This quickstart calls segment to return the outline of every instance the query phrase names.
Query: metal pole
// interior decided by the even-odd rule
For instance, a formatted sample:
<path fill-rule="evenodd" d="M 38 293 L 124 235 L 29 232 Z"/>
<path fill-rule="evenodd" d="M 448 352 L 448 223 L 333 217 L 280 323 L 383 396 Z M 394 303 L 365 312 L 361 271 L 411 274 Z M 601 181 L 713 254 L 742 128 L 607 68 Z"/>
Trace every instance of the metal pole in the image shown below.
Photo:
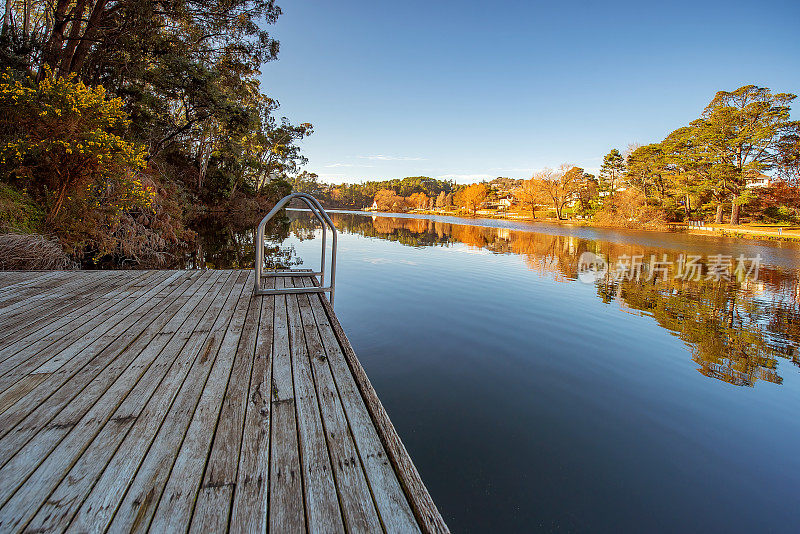
<path fill-rule="evenodd" d="M 329 292 L 331 305 L 334 303 L 336 258 L 338 246 L 338 234 L 332 220 L 317 199 L 306 193 L 293 193 L 281 199 L 259 223 L 256 234 L 256 256 L 254 293 L 262 295 L 269 294 L 286 294 L 294 292 L 301 293 L 322 292 Z M 321 275 L 321 281 L 319 286 L 311 288 L 262 289 L 261 280 L 264 275 L 263 271 L 265 238 L 264 233 L 265 225 L 274 215 L 294 198 L 302 200 L 322 225 L 323 232 L 322 240 L 321 268 L 319 273 L 312 273 Z M 327 228 L 329 226 L 333 236 L 331 251 L 331 273 L 329 285 L 325 287 L 327 268 L 326 256 Z M 291 276 L 291 268 L 287 271 L 279 271 L 265 276 Z M 309 275 L 309 271 L 297 271 L 298 276 Z"/>

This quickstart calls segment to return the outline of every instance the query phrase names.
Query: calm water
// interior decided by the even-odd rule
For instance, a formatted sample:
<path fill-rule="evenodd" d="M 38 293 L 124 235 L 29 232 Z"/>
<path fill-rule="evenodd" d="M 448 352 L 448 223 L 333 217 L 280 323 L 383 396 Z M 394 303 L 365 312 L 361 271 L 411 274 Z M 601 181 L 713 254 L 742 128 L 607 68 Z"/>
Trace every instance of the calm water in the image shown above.
<path fill-rule="evenodd" d="M 493 221 L 378 216 L 336 213 L 333 220 L 341 230 L 335 311 L 448 524 L 455 531 L 772 531 L 791 532 L 800 530 L 800 353 L 800 247 L 664 234 L 562 228 Z M 651 280 L 616 280 L 609 274 L 593 283 L 577 281 L 578 257 L 588 250 L 616 264 L 638 255 L 670 262 L 697 254 L 708 271 L 716 254 L 762 258 L 757 280 L 704 280 L 676 280 L 677 270 Z M 316 266 L 320 245 L 307 213 L 295 212 L 280 236 L 291 249 L 286 253 Z M 206 265 L 241 266 L 252 260 L 252 239 L 248 234 L 237 236 L 238 251 L 204 252 Z"/>

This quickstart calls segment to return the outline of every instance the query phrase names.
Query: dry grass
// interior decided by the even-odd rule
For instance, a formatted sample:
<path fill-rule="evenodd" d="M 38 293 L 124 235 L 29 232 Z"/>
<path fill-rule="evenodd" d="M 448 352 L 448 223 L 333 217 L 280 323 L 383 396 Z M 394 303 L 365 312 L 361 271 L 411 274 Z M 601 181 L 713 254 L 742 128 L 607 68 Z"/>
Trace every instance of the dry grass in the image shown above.
<path fill-rule="evenodd" d="M 658 230 L 665 230 L 669 228 L 663 210 L 647 204 L 647 199 L 640 191 L 632 188 L 617 193 L 614 198 L 595 214 L 594 223 L 601 226 L 620 228 Z"/>
<path fill-rule="evenodd" d="M 34 234 L 22 234 L 6 233 L 0 235 L 0 270 L 70 270 L 79 267 L 64 252 L 58 241 Z"/>

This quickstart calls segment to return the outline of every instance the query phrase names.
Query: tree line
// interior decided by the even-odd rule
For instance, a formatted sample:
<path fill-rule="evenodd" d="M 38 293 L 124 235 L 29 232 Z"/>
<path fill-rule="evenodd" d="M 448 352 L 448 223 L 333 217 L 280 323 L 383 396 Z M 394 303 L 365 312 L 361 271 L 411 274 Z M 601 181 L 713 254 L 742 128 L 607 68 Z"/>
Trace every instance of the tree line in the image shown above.
<path fill-rule="evenodd" d="M 291 178 L 290 182 L 294 190 L 312 194 L 326 205 L 339 208 L 360 209 L 371 206 L 374 202 L 379 204 L 382 211 L 417 209 L 425 209 L 431 206 L 431 198 L 434 206 L 440 198 L 443 204 L 448 196 L 452 205 L 453 195 L 458 188 L 454 181 L 438 179 L 422 176 L 356 183 L 329 184 L 321 181 L 316 173 L 305 171 Z"/>
<path fill-rule="evenodd" d="M 573 164 L 564 163 L 555 169 L 545 168 L 524 181 L 503 178 L 471 184 L 441 183 L 427 176 L 358 184 L 329 185 L 320 183 L 315 175 L 306 174 L 307 183 L 295 183 L 296 187 L 312 189 L 333 205 L 358 209 L 372 205 L 381 211 L 402 211 L 410 209 L 458 211 L 474 214 L 481 208 L 511 209 L 536 219 L 538 211 L 546 210 L 559 219 L 578 217 L 613 226 L 659 227 L 671 222 L 698 220 L 739 224 L 743 214 L 753 220 L 780 222 L 797 222 L 800 215 L 800 121 L 791 120 L 791 103 L 797 97 L 789 93 L 774 93 L 768 88 L 747 85 L 732 91 L 719 91 L 697 119 L 667 135 L 662 141 L 645 145 L 633 144 L 623 151 L 613 148 L 605 156 L 596 176 Z"/>
<path fill-rule="evenodd" d="M 720 224 L 726 220 L 733 225 L 740 224 L 743 212 L 755 220 L 797 222 L 800 211 L 800 121 L 792 121 L 790 104 L 797 97 L 789 93 L 773 93 L 767 88 L 748 85 L 732 91 L 719 91 L 697 119 L 667 135 L 662 141 L 645 145 L 631 144 L 624 153 L 614 148 L 604 157 L 597 177 L 571 165 L 564 164 L 557 170 L 545 169 L 522 183 L 514 193 L 520 204 L 534 210 L 536 206 L 551 206 L 560 220 L 567 204 L 571 205 L 573 214 L 613 225 L 644 226 L 691 220 L 705 220 Z"/>

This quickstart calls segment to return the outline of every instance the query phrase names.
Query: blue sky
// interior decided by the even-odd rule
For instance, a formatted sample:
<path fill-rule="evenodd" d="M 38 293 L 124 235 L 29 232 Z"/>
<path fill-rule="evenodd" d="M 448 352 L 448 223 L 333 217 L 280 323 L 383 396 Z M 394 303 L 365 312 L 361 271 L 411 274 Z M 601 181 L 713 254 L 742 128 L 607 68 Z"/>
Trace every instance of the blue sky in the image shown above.
<path fill-rule="evenodd" d="M 280 113 L 295 122 L 313 122 L 316 132 L 303 143 L 309 170 L 334 183 L 423 175 L 453 179 L 461 183 L 499 176 L 528 178 L 534 170 L 567 162 L 595 171 L 610 148 L 660 140 L 672 130 L 696 118 L 717 90 L 730 90 L 749 83 L 770 87 L 773 91 L 800 93 L 800 2 L 767 0 L 756 3 L 732 1 L 653 2 L 478 1 L 279 0 L 284 13 L 271 31 L 282 42 L 279 60 L 263 66 L 262 90 L 282 103 Z M 800 98 L 792 114 L 800 117 Z"/>

